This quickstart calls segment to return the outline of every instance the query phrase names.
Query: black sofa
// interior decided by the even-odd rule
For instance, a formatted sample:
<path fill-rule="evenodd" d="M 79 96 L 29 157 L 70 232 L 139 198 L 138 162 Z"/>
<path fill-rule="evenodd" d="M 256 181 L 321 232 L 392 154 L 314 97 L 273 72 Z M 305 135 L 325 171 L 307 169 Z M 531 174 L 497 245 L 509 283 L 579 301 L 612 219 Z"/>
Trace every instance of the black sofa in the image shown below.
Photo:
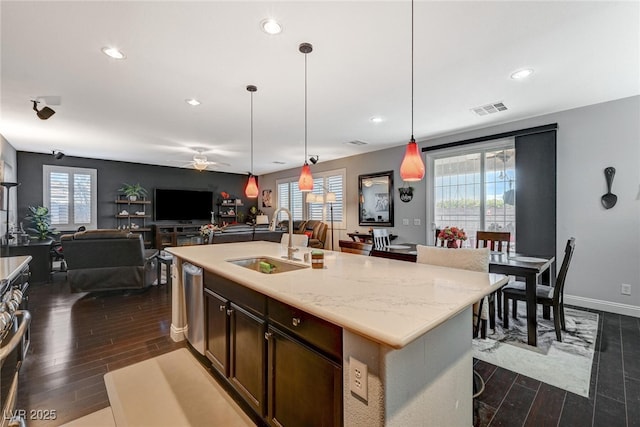
<path fill-rule="evenodd" d="M 209 243 L 212 244 L 254 241 L 263 241 L 280 242 L 282 237 L 283 231 L 281 228 L 274 231 L 270 231 L 267 225 L 260 225 L 238 224 L 236 225 L 229 225 L 222 230 L 211 234 L 209 237 Z"/>
<path fill-rule="evenodd" d="M 156 261 L 157 249 L 145 249 L 142 235 L 118 230 L 89 230 L 61 236 L 61 242 L 67 267 L 67 279 L 73 292 L 86 292 L 123 289 L 139 289 L 152 285 L 157 278 Z"/>

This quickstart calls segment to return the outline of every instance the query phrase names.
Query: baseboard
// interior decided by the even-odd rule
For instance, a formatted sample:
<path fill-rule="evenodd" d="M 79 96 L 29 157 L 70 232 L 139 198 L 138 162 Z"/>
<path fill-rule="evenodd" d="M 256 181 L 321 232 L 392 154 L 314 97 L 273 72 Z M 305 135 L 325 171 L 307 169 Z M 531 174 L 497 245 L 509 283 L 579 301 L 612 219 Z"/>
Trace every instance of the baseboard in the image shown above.
<path fill-rule="evenodd" d="M 178 342 L 182 341 L 186 339 L 186 333 L 187 327 L 180 328 L 176 327 L 172 324 L 170 328 L 170 336 L 174 342 Z"/>
<path fill-rule="evenodd" d="M 577 296 L 575 296 L 564 294 L 564 304 L 604 311 L 633 317 L 640 318 L 640 306 L 637 306 L 588 298 Z"/>

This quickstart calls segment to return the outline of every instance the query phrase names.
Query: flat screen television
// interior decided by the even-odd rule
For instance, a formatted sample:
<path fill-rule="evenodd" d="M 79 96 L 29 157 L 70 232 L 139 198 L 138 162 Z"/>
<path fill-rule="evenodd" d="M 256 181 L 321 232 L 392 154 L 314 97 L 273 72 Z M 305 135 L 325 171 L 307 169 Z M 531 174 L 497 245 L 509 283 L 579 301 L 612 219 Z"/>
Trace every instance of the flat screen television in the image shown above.
<path fill-rule="evenodd" d="M 154 221 L 174 221 L 178 222 L 201 221 L 210 221 L 213 208 L 213 191 L 207 191 L 185 190 L 169 189 L 155 189 L 154 194 Z"/>

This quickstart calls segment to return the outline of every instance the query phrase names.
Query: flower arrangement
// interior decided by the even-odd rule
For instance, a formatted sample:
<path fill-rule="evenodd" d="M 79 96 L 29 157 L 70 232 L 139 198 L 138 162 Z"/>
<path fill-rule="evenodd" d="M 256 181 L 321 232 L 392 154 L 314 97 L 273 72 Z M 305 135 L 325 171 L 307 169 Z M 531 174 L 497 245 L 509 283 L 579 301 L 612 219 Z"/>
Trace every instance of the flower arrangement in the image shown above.
<path fill-rule="evenodd" d="M 468 240 L 464 229 L 455 227 L 446 227 L 442 229 L 438 235 L 439 240 L 451 241 L 460 240 Z"/>
<path fill-rule="evenodd" d="M 213 224 L 209 223 L 204 225 L 200 227 L 200 234 L 203 236 L 208 237 L 216 231 L 220 230 L 221 229 L 217 226 Z"/>

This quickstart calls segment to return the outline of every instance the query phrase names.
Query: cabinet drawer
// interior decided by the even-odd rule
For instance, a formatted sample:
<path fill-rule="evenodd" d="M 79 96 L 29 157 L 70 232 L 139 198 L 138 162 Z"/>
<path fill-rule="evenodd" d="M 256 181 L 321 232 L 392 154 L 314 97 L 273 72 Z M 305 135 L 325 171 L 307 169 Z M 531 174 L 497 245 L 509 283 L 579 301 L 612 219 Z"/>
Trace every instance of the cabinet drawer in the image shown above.
<path fill-rule="evenodd" d="M 277 324 L 285 330 L 298 337 L 330 356 L 335 360 L 341 362 L 342 358 L 342 329 L 331 323 L 288 305 L 272 299 L 268 299 L 268 306 L 269 320 Z"/>
<path fill-rule="evenodd" d="M 204 275 L 204 287 L 217 293 L 227 299 L 251 311 L 258 316 L 264 316 L 266 313 L 266 296 L 220 276 L 205 270 Z"/>

